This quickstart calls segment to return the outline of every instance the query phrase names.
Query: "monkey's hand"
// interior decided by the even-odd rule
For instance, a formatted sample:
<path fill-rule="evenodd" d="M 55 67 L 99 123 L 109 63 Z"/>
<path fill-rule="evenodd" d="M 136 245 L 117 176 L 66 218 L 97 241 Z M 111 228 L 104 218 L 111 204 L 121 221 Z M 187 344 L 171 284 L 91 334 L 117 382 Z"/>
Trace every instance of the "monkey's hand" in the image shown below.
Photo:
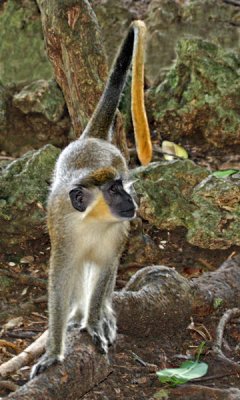
<path fill-rule="evenodd" d="M 32 367 L 30 375 L 30 379 L 32 379 L 36 376 L 41 373 L 50 366 L 59 362 L 62 362 L 64 358 L 65 357 L 57 355 L 53 355 L 46 353 L 45 353 L 36 364 Z"/>

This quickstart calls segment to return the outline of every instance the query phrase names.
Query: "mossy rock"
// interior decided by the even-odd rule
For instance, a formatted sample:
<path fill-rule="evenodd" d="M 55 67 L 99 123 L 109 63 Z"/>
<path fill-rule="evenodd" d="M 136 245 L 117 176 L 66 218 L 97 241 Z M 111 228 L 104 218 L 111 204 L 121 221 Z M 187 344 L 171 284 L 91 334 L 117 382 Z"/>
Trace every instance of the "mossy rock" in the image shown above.
<path fill-rule="evenodd" d="M 240 117 L 239 113 L 240 101 L 240 56 L 234 53 L 227 52 L 214 44 L 198 39 L 182 39 L 177 46 L 177 59 L 164 81 L 157 88 L 150 90 L 148 96 L 157 126 L 163 137 L 173 140 L 177 140 L 181 137 L 189 135 L 199 138 L 203 137 L 211 145 L 218 147 L 240 144 Z"/>
<path fill-rule="evenodd" d="M 147 220 L 161 229 L 174 229 L 179 226 L 183 226 L 187 227 L 189 218 L 191 219 L 194 208 L 189 201 L 193 188 L 209 175 L 205 168 L 198 167 L 190 160 L 184 161 L 174 161 L 170 162 L 166 161 L 153 163 L 146 167 L 141 167 L 134 170 L 133 177 L 138 179 L 134 185 L 137 192 L 140 196 L 140 213 L 141 217 Z"/>
<path fill-rule="evenodd" d="M 231 177 L 223 179 L 214 177 L 210 175 L 209 171 L 196 165 L 190 160 L 168 162 L 159 162 L 151 164 L 147 167 L 140 167 L 132 172 L 133 177 L 138 180 L 133 184 L 140 198 L 140 205 L 139 212 L 142 218 L 146 220 L 160 229 L 173 230 L 178 227 L 185 227 L 187 233 L 186 238 L 188 242 L 199 247 L 211 249 L 223 249 L 228 248 L 233 245 L 240 245 L 240 179 Z"/>
<path fill-rule="evenodd" d="M 49 80 L 49 81 L 41 79 L 33 82 L 30 84 L 23 87 L 21 91 L 17 93 L 13 96 L 13 102 L 14 106 L 21 110 L 24 114 L 35 113 L 33 112 L 39 113 L 46 117 L 49 121 L 54 122 L 58 122 L 64 114 L 65 105 L 65 101 L 62 92 L 54 80 Z"/>
<path fill-rule="evenodd" d="M 223 178 L 219 178 L 212 176 L 210 176 L 194 189 L 190 200 L 197 207 L 193 213 L 192 223 L 188 227 L 187 239 L 191 244 L 207 248 L 216 249 L 220 248 L 223 249 L 235 245 L 240 246 L 240 179 L 236 177 Z"/>
<path fill-rule="evenodd" d="M 60 150 L 51 145 L 47 145 L 37 151 L 28 152 L 24 156 L 9 164 L 4 168 L 0 177 L 0 219 L 2 235 L 0 245 L 6 251 L 13 245 L 20 244 L 27 240 L 40 238 L 46 230 L 45 224 L 46 212 L 46 201 L 53 169 Z"/>
<path fill-rule="evenodd" d="M 20 157 L 28 151 L 39 149 L 44 145 L 49 143 L 61 148 L 65 147 L 68 143 L 69 139 L 71 124 L 69 116 L 67 112 L 63 95 L 60 89 L 54 80 L 45 80 L 41 79 L 33 82 L 27 85 L 0 85 L 0 136 L 1 150 L 14 157 Z"/>
<path fill-rule="evenodd" d="M 0 79 L 3 84 L 10 83 L 27 82 L 38 79 L 50 79 L 53 75 L 52 69 L 45 52 L 40 13 L 34 0 L 9 0 L 1 6 L 0 15 L 0 30 L 1 34 L 0 47 Z"/>
<path fill-rule="evenodd" d="M 190 0 L 186 1 L 168 0 L 150 0 L 149 7 L 146 17 L 146 24 L 148 28 L 148 34 L 146 50 L 147 68 L 148 77 L 155 82 L 159 83 L 176 56 L 175 50 L 177 41 L 182 38 L 189 37 L 199 37 L 207 40 L 219 45 L 223 48 L 235 49 L 239 52 L 239 39 L 238 24 L 240 13 L 239 8 L 235 6 L 222 1 L 216 2 L 216 0 Z"/>

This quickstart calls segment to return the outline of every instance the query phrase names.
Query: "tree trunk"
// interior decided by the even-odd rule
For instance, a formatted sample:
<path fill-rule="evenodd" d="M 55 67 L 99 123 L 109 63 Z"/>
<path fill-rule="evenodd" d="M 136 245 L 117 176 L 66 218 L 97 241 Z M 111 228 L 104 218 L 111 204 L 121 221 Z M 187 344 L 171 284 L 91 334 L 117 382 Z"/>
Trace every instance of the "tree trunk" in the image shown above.
<path fill-rule="evenodd" d="M 92 114 L 103 91 L 105 82 L 107 78 L 108 68 L 100 29 L 95 15 L 87 0 L 45 0 L 37 0 L 41 13 L 43 29 L 48 56 L 53 66 L 56 79 L 63 92 L 70 116 L 76 137 L 80 136 Z M 120 149 L 127 157 L 126 148 L 126 141 L 125 137 L 122 133 L 122 126 L 118 115 L 116 126 L 116 139 Z"/>
<path fill-rule="evenodd" d="M 97 22 L 96 17 L 87 1 L 83 0 L 76 2 L 76 0 L 37 0 L 41 13 L 42 22 L 46 45 L 47 52 L 54 69 L 56 79 L 63 92 L 71 119 L 75 134 L 79 136 L 83 130 L 92 114 L 103 90 L 105 81 L 107 77 L 107 65 L 101 38 L 100 30 Z"/>

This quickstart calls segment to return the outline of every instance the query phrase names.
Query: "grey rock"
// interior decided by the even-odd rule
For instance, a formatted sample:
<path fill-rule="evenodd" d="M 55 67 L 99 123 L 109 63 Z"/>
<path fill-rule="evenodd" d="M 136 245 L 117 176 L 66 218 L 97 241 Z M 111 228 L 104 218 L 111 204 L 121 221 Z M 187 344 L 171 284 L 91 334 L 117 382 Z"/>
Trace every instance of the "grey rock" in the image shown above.
<path fill-rule="evenodd" d="M 60 152 L 60 150 L 51 145 L 47 145 L 37 151 L 28 152 L 22 157 L 10 163 L 3 170 L 0 177 L 0 211 L 1 237 L 0 245 L 6 253 L 14 245 L 19 245 L 25 241 L 41 237 L 46 230 L 45 224 L 46 212 L 46 200 L 49 188 L 52 173 L 55 162 Z"/>
<path fill-rule="evenodd" d="M 185 227 L 187 231 L 186 239 L 190 243 L 199 247 L 211 249 L 226 249 L 233 245 L 240 245 L 240 178 L 218 178 L 211 176 L 207 170 L 196 165 L 192 161 L 188 160 L 180 161 L 151 163 L 148 167 L 141 167 L 133 171 L 133 177 L 138 180 L 133 184 L 140 197 L 140 206 L 139 213 L 146 220 L 160 229 L 164 229 L 173 230 L 177 227 Z"/>
<path fill-rule="evenodd" d="M 58 122 L 64 114 L 65 102 L 62 92 L 54 80 L 47 81 L 42 79 L 33 82 L 30 84 L 22 88 L 22 90 L 13 96 L 13 104 L 18 108 L 25 114 L 36 112 L 44 115 L 49 121 L 54 122 Z"/>

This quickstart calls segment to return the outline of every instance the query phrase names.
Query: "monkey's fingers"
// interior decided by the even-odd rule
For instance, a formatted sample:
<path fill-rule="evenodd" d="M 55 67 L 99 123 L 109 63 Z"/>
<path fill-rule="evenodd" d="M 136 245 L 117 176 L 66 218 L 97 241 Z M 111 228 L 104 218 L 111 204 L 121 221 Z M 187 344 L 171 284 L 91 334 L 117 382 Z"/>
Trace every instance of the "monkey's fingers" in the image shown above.
<path fill-rule="evenodd" d="M 63 358 L 57 355 L 51 355 L 44 354 L 38 362 L 32 367 L 30 375 L 30 379 L 32 379 L 36 376 L 43 372 L 45 370 L 52 365 L 57 364 L 55 363 L 62 362 L 63 360 Z"/>

